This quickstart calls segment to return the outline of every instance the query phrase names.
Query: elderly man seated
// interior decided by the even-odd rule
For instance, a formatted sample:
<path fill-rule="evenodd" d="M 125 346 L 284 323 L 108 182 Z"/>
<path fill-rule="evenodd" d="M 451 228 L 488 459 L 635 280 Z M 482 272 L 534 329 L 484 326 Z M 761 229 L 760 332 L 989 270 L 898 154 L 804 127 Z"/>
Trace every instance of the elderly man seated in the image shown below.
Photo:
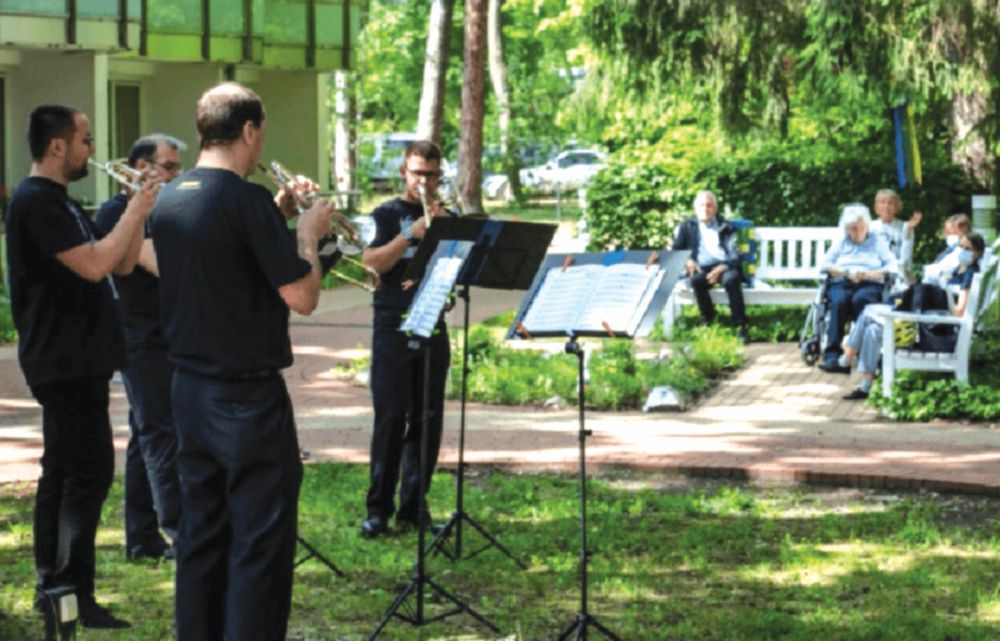
<path fill-rule="evenodd" d="M 820 270 L 831 278 L 828 288 L 829 313 L 827 333 L 827 343 L 820 368 L 828 372 L 849 373 L 850 369 L 837 362 L 843 351 L 841 345 L 847 323 L 856 320 L 868 304 L 878 302 L 882 297 L 885 276 L 896 273 L 897 261 L 890 249 L 880 238 L 869 232 L 871 220 L 869 209 L 860 202 L 844 206 L 839 225 L 845 236 L 834 243 L 825 257 Z"/>
<path fill-rule="evenodd" d="M 712 192 L 703 190 L 698 193 L 694 201 L 695 216 L 684 220 L 678 227 L 672 250 L 690 250 L 691 254 L 685 265 L 703 322 L 709 324 L 715 320 L 715 310 L 709 294 L 709 288 L 721 282 L 728 296 L 732 318 L 741 339 L 747 341 L 745 307 L 742 289 L 743 276 L 741 266 L 742 258 L 737 247 L 736 230 L 717 215 L 718 206 L 716 197 Z"/>

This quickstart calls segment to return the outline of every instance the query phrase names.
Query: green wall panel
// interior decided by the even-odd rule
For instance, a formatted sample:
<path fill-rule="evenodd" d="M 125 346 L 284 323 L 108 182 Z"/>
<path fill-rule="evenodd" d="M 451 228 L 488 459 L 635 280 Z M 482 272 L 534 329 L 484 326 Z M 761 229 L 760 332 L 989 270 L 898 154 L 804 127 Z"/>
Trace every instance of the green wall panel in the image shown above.
<path fill-rule="evenodd" d="M 66 4 L 65 0 L 0 0 L 0 11 L 9 11 L 18 13 L 22 13 L 44 15 L 66 15 Z"/>

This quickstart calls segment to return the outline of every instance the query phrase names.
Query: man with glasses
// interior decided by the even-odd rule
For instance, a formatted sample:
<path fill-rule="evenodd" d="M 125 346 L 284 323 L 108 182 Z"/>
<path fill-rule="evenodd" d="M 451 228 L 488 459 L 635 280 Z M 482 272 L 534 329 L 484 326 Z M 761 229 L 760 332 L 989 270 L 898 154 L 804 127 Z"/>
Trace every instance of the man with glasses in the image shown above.
<path fill-rule="evenodd" d="M 149 181 L 131 197 L 118 223 L 105 235 L 67 194 L 68 184 L 86 176 L 94 142 L 89 119 L 77 108 L 61 105 L 44 105 L 34 109 L 29 118 L 28 141 L 33 161 L 30 174 L 12 194 L 7 214 L 7 237 L 12 315 L 19 334 L 18 356 L 26 381 L 42 408 L 43 432 L 42 473 L 37 486 L 34 517 L 34 551 L 37 574 L 36 603 L 46 616 L 47 638 L 54 638 L 54 615 L 50 597 L 60 589 L 72 589 L 78 601 L 79 618 L 85 628 L 129 628 L 95 600 L 95 540 L 102 506 L 114 477 L 114 454 L 108 408 L 110 374 L 125 364 L 124 338 L 114 310 L 115 289 L 109 275 L 130 273 L 139 257 L 144 223 L 155 202 L 157 183 Z"/>
<path fill-rule="evenodd" d="M 420 480 L 419 470 L 423 407 L 424 367 L 422 352 L 407 347 L 408 338 L 399 328 L 417 288 L 402 289 L 402 277 L 426 228 L 419 187 L 423 184 L 432 216 L 447 216 L 435 196 L 441 175 L 441 151 L 431 141 L 414 141 L 407 147 L 400 170 L 405 183 L 404 195 L 382 204 L 372 213 L 377 234 L 363 254 L 363 262 L 381 275 L 381 286 L 373 295 L 374 312 L 371 369 L 371 386 L 374 411 L 374 423 L 370 454 L 370 485 L 366 499 L 367 517 L 360 528 L 363 538 L 375 538 L 387 532 L 389 520 L 395 511 L 397 525 L 411 527 L 419 524 L 419 518 L 429 523 L 429 514 L 418 512 Z M 445 322 L 441 318 L 430 342 L 430 372 L 431 415 L 427 440 L 426 488 L 428 488 L 440 447 L 445 384 L 451 354 Z M 393 498 L 402 463 L 399 507 L 396 511 Z"/>
<path fill-rule="evenodd" d="M 172 541 L 176 539 L 181 507 L 180 487 L 176 465 L 177 437 L 170 405 L 172 367 L 167 358 L 167 344 L 160 324 L 158 274 L 155 254 L 147 222 L 137 265 L 132 274 L 114 278 L 119 292 L 118 311 L 124 328 L 127 363 L 122 375 L 130 407 L 129 415 L 130 437 L 126 453 L 124 507 L 126 557 L 130 560 L 172 558 L 172 546 L 161 536 L 160 527 Z M 128 165 L 166 184 L 182 171 L 180 152 L 187 147 L 182 141 L 164 134 L 153 134 L 139 139 L 133 145 L 127 159 Z M 128 194 L 119 193 L 106 202 L 98 212 L 95 222 L 106 234 L 118 223 L 128 205 Z"/>

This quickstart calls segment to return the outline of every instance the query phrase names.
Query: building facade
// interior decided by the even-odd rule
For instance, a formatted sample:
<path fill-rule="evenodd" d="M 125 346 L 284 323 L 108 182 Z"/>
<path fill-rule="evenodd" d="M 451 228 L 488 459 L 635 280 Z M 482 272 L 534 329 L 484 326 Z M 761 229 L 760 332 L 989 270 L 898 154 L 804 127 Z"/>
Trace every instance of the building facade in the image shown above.
<path fill-rule="evenodd" d="M 186 167 L 194 163 L 197 153 L 194 103 L 205 89 L 223 80 L 235 80 L 250 86 L 261 95 L 268 109 L 268 135 L 265 159 L 276 159 L 295 172 L 313 177 L 325 190 L 330 187 L 331 114 L 330 93 L 332 71 L 354 66 L 355 46 L 364 11 L 364 0 L 0 0 L 0 208 L 9 192 L 28 173 L 31 161 L 24 136 L 29 113 L 38 104 L 55 102 L 76 105 L 91 116 L 96 142 L 95 157 L 100 161 L 123 157 L 137 136 L 155 131 L 173 134 L 190 144 L 183 157 Z M 71 194 L 87 203 L 100 203 L 115 191 L 108 178 L 92 175 L 71 187 Z"/>

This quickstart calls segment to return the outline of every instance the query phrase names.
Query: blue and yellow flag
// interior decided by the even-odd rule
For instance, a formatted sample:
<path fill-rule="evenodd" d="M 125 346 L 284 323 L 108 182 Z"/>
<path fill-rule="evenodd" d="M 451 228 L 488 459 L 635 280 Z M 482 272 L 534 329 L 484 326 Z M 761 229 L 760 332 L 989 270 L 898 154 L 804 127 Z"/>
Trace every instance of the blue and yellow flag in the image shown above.
<path fill-rule="evenodd" d="M 892 116 L 894 127 L 894 134 L 898 185 L 902 189 L 910 185 L 918 186 L 922 184 L 922 175 L 919 151 L 913 117 L 912 107 L 906 102 L 892 109 Z"/>

